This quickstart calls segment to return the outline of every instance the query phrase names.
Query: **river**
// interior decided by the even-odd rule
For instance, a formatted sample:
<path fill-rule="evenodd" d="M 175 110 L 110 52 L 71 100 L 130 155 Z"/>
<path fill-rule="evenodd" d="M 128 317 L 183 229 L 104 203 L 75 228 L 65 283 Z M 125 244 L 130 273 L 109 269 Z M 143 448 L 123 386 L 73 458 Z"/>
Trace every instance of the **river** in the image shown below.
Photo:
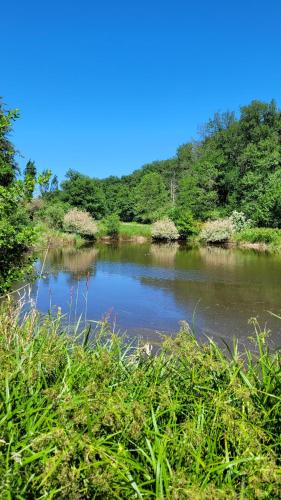
<path fill-rule="evenodd" d="M 246 344 L 248 336 L 253 333 L 253 325 L 249 320 L 256 317 L 262 329 L 265 325 L 271 330 L 271 341 L 276 347 L 281 345 L 281 321 L 269 313 L 281 315 L 281 256 L 238 249 L 230 249 L 214 247 L 190 248 L 176 244 L 167 245 L 122 243 L 116 244 L 106 244 L 102 243 L 77 249 L 71 248 L 51 249 L 48 253 L 39 255 L 35 265 L 39 274 L 45 259 L 42 275 L 32 286 L 31 295 L 38 309 L 44 313 L 50 310 L 55 311 L 57 306 L 61 307 L 67 321 L 73 323 L 81 315 L 83 320 L 98 320 L 107 317 L 116 331 L 125 332 L 130 336 L 140 336 L 152 342 L 159 339 L 159 332 L 174 334 L 179 328 L 179 321 L 184 320 L 193 325 L 196 335 L 200 338 L 206 335 L 231 343 L 233 335 Z"/>

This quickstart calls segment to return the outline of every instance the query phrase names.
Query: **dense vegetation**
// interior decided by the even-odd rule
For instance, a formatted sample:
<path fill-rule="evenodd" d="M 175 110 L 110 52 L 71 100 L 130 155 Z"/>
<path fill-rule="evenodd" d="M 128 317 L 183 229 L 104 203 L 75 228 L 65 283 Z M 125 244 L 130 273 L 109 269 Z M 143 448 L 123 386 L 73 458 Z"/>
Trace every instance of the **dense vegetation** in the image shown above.
<path fill-rule="evenodd" d="M 1 400 L 0 407 L 1 446 L 0 463 L 0 498 L 104 498 L 152 498 L 193 499 L 280 498 L 280 416 L 281 412 L 280 383 L 280 358 L 278 354 L 269 354 L 264 333 L 258 333 L 253 346 L 255 354 L 248 352 L 239 355 L 235 345 L 232 357 L 226 355 L 213 343 L 199 345 L 186 324 L 176 338 L 167 338 L 160 353 L 152 355 L 147 347 L 133 349 L 108 331 L 106 324 L 101 325 L 90 342 L 88 329 L 77 339 L 64 335 L 60 318 L 51 319 L 48 315 L 42 320 L 33 310 L 22 322 L 14 309 L 5 307 L 0 313 L 0 360 L 1 364 L 0 385 Z"/>
<path fill-rule="evenodd" d="M 72 170 L 68 171 L 61 191 L 56 191 L 56 198 L 87 211 L 97 220 L 111 213 L 117 213 L 122 221 L 151 222 L 169 216 L 176 222 L 180 214 L 185 212 L 187 217 L 203 221 L 211 218 L 224 217 L 236 210 L 242 212 L 258 226 L 273 227 L 281 227 L 281 113 L 273 100 L 270 104 L 254 101 L 248 106 L 241 107 L 239 119 L 231 112 L 217 114 L 202 128 L 200 140 L 187 143 L 179 147 L 175 157 L 145 165 L 130 175 L 119 178 L 113 176 L 102 180 L 90 178 Z"/>
<path fill-rule="evenodd" d="M 23 268 L 23 256 L 26 249 L 32 244 L 34 233 L 30 223 L 30 218 L 25 205 L 26 200 L 31 196 L 32 184 L 32 178 L 29 173 L 29 166 L 27 166 L 26 181 L 25 183 L 16 180 L 17 166 L 15 159 L 16 152 L 8 137 L 11 130 L 11 123 L 17 118 L 18 114 L 17 110 L 10 111 L 6 111 L 0 101 L 0 292 L 2 292 L 11 286 L 13 282 L 21 276 Z"/>

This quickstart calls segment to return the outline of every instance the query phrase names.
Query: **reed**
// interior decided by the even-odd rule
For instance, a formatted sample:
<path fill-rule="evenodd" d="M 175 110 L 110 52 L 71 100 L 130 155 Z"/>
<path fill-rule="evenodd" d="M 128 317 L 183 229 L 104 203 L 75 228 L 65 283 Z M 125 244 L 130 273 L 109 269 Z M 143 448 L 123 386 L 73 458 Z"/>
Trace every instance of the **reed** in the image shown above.
<path fill-rule="evenodd" d="M 0 418 L 0 464 L 1 498 L 109 498 L 206 499 L 235 498 L 278 498 L 280 494 L 280 432 L 281 398 L 280 353 L 269 351 L 267 335 L 254 324 L 253 349 L 240 352 L 236 341 L 228 354 L 211 341 L 199 345 L 186 323 L 175 338 L 164 338 L 161 350 L 155 354 L 141 345 L 132 347 L 125 339 L 113 334 L 106 322 L 93 325 L 93 333 L 88 326 L 82 333 L 70 336 L 63 331 L 61 315 L 41 317 L 34 309 L 23 318 L 10 302 L 4 303 L 0 312 L 1 329 L 0 336 L 0 387 L 1 395 Z"/>

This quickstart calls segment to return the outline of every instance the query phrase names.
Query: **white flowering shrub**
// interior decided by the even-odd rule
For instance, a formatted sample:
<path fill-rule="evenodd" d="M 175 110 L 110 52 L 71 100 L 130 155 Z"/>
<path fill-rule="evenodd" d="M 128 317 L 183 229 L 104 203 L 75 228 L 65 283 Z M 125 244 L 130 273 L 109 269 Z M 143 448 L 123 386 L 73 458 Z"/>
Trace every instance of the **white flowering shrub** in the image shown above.
<path fill-rule="evenodd" d="M 252 222 L 251 220 L 246 218 L 245 214 L 243 212 L 233 211 L 230 217 L 230 219 L 234 227 L 235 231 L 235 232 L 239 232 L 252 226 Z"/>
<path fill-rule="evenodd" d="M 88 212 L 81 211 L 76 208 L 73 208 L 65 214 L 63 222 L 63 226 L 64 230 L 68 232 L 72 232 L 86 237 L 93 238 L 96 236 L 98 229 L 96 224 L 94 220 Z"/>
<path fill-rule="evenodd" d="M 167 218 L 160 220 L 152 224 L 152 238 L 156 240 L 166 240 L 170 241 L 179 239 L 179 233 L 173 221 Z"/>
<path fill-rule="evenodd" d="M 199 236 L 201 240 L 207 243 L 221 243 L 226 242 L 230 240 L 235 231 L 235 228 L 230 218 L 226 219 L 220 219 L 213 221 L 209 221 L 204 224 Z"/>

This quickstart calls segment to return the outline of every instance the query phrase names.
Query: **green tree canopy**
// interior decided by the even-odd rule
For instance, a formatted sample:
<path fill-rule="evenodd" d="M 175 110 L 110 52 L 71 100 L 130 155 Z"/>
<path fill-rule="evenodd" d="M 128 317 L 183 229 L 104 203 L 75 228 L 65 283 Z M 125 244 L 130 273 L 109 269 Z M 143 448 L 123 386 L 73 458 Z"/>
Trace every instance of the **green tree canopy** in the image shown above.
<path fill-rule="evenodd" d="M 63 195 L 63 200 L 71 205 L 82 209 L 88 212 L 96 219 L 100 219 L 106 215 L 106 200 L 105 195 L 101 186 L 100 181 L 81 174 L 78 172 L 73 170 L 69 170 L 66 175 L 66 180 L 62 183 Z"/>

